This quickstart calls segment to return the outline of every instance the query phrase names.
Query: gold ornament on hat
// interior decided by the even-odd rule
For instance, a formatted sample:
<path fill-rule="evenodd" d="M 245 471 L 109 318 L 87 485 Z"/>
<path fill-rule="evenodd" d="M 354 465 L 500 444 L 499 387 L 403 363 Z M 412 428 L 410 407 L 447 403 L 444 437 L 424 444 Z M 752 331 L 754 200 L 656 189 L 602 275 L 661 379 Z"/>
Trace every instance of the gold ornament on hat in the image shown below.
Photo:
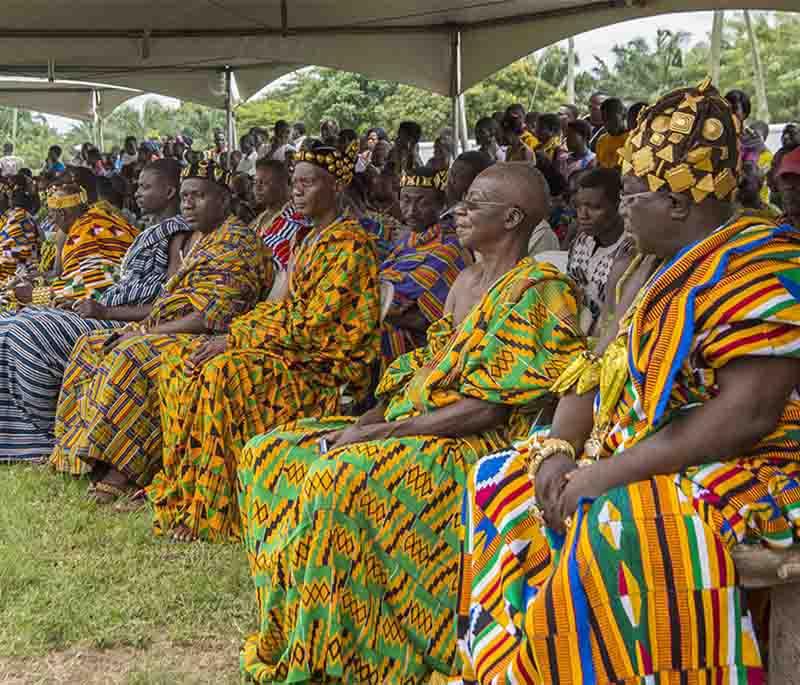
<path fill-rule="evenodd" d="M 703 137 L 707 140 L 713 142 L 717 141 L 723 135 L 724 129 L 722 122 L 715 118 L 710 118 L 705 121 L 703 125 L 702 132 Z"/>
<path fill-rule="evenodd" d="M 667 132 L 670 128 L 670 118 L 664 115 L 660 115 L 655 117 L 650 126 L 653 131 L 657 133 L 663 133 Z"/>
<path fill-rule="evenodd" d="M 736 129 L 737 122 L 728 104 L 711 85 L 707 78 L 698 88 L 677 90 L 668 94 L 657 104 L 643 111 L 637 127 L 628 139 L 622 158 L 622 171 L 643 178 L 652 192 L 668 189 L 673 192 L 690 194 L 694 202 L 700 203 L 710 195 L 729 200 L 737 185 L 736 165 L 739 151 L 733 146 L 733 135 L 725 137 L 726 131 L 732 134 Z"/>

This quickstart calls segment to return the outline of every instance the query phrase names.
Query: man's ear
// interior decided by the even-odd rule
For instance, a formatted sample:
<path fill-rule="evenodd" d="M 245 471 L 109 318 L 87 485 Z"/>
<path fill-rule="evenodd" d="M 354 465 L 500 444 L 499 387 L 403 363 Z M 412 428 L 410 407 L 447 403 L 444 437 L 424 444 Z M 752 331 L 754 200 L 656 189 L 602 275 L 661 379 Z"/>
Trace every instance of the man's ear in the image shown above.
<path fill-rule="evenodd" d="M 685 193 L 669 193 L 670 207 L 670 214 L 672 219 L 676 221 L 685 221 L 689 216 L 693 202 L 689 196 Z"/>
<path fill-rule="evenodd" d="M 505 211 L 505 229 L 509 231 L 517 230 L 524 222 L 525 217 L 524 213 L 520 208 L 512 206 Z"/>

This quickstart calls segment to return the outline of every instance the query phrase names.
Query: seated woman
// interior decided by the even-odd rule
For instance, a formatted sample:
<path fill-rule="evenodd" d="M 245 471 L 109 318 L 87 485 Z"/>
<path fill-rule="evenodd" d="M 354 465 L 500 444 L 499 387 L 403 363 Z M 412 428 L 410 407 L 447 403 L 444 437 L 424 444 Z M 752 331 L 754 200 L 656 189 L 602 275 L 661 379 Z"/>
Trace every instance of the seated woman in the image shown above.
<path fill-rule="evenodd" d="M 161 350 L 181 338 L 188 344 L 207 334 L 225 332 L 236 315 L 249 311 L 272 286 L 272 256 L 253 230 L 230 215 L 230 194 L 225 183 L 227 177 L 214 162 L 203 162 L 184 169 L 180 193 L 183 219 L 193 233 L 180 266 L 154 303 L 140 306 L 129 319 L 135 322 L 113 333 L 107 331 L 82 336 L 72 352 L 58 403 L 55 431 L 56 444 L 50 463 L 73 465 L 78 459 L 92 466 L 93 496 L 99 503 L 107 503 L 147 485 L 161 465 L 161 432 L 157 384 L 161 361 Z"/>
<path fill-rule="evenodd" d="M 454 622 L 458 563 L 460 502 L 469 466 L 499 443 L 525 437 L 532 417 L 548 399 L 548 389 L 581 345 L 576 328 L 577 301 L 571 284 L 551 266 L 537 264 L 525 255 L 531 230 L 548 213 L 548 192 L 541 174 L 527 165 L 510 164 L 491 167 L 476 179 L 456 215 L 459 238 L 467 248 L 479 250 L 485 259 L 462 272 L 448 297 L 444 317 L 429 329 L 427 346 L 396 359 L 379 386 L 380 405 L 356 421 L 339 417 L 295 422 L 249 442 L 239 468 L 243 533 L 260 612 L 260 629 L 245 644 L 242 666 L 248 676 L 260 683 L 361 682 L 424 683 L 434 670 L 450 674 L 455 667 Z"/>
<path fill-rule="evenodd" d="M 582 173 L 577 182 L 577 191 L 573 201 L 576 209 L 578 233 L 569 251 L 566 273 L 580 286 L 592 318 L 590 331 L 595 329 L 605 301 L 606 285 L 613 266 L 619 255 L 631 244 L 624 232 L 624 223 L 619 211 L 621 187 L 621 177 L 616 169 L 596 168 Z"/>
<path fill-rule="evenodd" d="M 259 303 L 252 312 L 234 319 L 227 336 L 218 335 L 202 346 L 181 341 L 165 349 L 159 383 L 164 444 L 162 468 L 147 491 L 155 511 L 155 533 L 183 541 L 199 538 L 215 541 L 238 539 L 240 523 L 236 497 L 236 472 L 241 451 L 249 438 L 296 417 L 319 416 L 337 410 L 341 388 L 346 385 L 356 399 L 365 394 L 371 363 L 377 358 L 379 346 L 379 300 L 378 267 L 373 240 L 357 221 L 338 214 L 338 197 L 352 176 L 356 156 L 344 154 L 317 141 L 295 155 L 293 198 L 295 206 L 314 226 L 294 251 L 289 264 L 287 286 L 271 294 L 270 301 Z M 160 455 L 148 463 L 147 475 L 161 465 Z"/>
<path fill-rule="evenodd" d="M 753 216 L 730 220 L 737 181 L 739 123 L 725 100 L 706 81 L 697 88 L 672 91 L 644 113 L 624 150 L 622 215 L 644 258 L 621 285 L 622 303 L 631 303 L 601 358 L 580 354 L 554 387 L 563 393 L 548 439 L 532 441 L 479 462 L 470 485 L 459 628 L 467 684 L 760 683 L 766 678 L 729 550 L 741 542 L 784 547 L 798 541 L 800 395 L 800 309 L 797 284 L 800 262 L 800 233 Z M 576 453 L 584 453 L 588 466 L 575 461 Z"/>
<path fill-rule="evenodd" d="M 446 172 L 436 172 L 423 166 L 401 179 L 400 206 L 404 222 L 411 230 L 410 234 L 398 243 L 381 266 L 381 280 L 394 285 L 394 299 L 383 326 L 382 341 L 382 353 L 384 366 L 401 355 L 425 344 L 426 331 L 431 323 L 441 318 L 448 294 L 459 273 L 473 261 L 470 252 L 462 246 L 451 223 L 443 223 L 438 220 L 445 207 Z"/>
<path fill-rule="evenodd" d="M 0 247 L 0 283 L 7 281 L 16 275 L 19 267 L 30 268 L 39 261 L 39 230 L 36 222 L 32 215 L 36 199 L 27 189 L 27 180 L 23 177 L 16 176 L 6 186 L 0 188 Z"/>

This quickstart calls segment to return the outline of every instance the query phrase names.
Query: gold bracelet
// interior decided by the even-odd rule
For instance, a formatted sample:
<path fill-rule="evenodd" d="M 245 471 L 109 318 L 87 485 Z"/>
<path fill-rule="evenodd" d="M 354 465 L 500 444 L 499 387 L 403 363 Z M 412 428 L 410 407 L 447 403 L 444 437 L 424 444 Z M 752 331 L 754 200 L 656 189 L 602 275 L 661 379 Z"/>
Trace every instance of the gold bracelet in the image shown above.
<path fill-rule="evenodd" d="M 548 459 L 558 453 L 566 453 L 570 458 L 574 460 L 576 456 L 575 450 L 571 443 L 565 440 L 549 438 L 541 442 L 528 466 L 528 474 L 531 480 L 535 481 L 536 476 L 543 463 Z"/>
<path fill-rule="evenodd" d="M 51 304 L 52 300 L 52 295 L 51 288 L 47 286 L 35 287 L 32 292 L 32 304 L 35 305 L 47 306 Z"/>
<path fill-rule="evenodd" d="M 599 357 L 590 351 L 586 350 L 575 356 L 551 387 L 551 392 L 560 395 L 567 394 L 574 386 L 578 395 L 582 395 L 600 385 L 601 367 L 601 361 Z"/>

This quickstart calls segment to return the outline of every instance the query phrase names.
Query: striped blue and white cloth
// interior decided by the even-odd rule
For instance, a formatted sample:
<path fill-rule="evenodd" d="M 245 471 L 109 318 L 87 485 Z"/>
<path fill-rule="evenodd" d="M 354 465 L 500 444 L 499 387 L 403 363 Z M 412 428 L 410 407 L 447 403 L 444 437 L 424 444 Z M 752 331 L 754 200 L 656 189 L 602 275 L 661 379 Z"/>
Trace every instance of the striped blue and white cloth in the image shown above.
<path fill-rule="evenodd" d="M 63 375 L 74 345 L 81 336 L 91 332 L 123 326 L 122 322 L 82 318 L 73 311 L 41 307 L 27 307 L 15 315 L 0 319 L 0 462 L 47 459 L 52 451 L 54 441 L 53 430 L 57 403 Z M 191 230 L 180 217 L 173 217 L 144 229 L 129 248 L 121 264 L 119 280 L 100 296 L 100 302 L 109 307 L 142 305 L 153 301 L 159 294 L 167 278 L 170 240 L 175 234 Z"/>

